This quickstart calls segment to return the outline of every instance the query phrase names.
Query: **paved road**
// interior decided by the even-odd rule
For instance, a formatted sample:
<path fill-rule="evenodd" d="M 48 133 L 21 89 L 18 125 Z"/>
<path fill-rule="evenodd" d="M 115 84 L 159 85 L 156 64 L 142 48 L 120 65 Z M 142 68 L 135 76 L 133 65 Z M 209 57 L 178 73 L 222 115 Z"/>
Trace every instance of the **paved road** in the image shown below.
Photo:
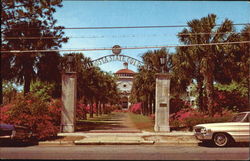
<path fill-rule="evenodd" d="M 226 148 L 204 147 L 182 147 L 178 146 L 170 147 L 155 145 L 103 145 L 99 146 L 95 145 L 88 145 L 86 146 L 39 146 L 17 147 L 0 147 L 0 158 L 3 159 L 69 159 L 92 160 L 245 160 L 249 159 L 249 147 L 230 147 Z"/>

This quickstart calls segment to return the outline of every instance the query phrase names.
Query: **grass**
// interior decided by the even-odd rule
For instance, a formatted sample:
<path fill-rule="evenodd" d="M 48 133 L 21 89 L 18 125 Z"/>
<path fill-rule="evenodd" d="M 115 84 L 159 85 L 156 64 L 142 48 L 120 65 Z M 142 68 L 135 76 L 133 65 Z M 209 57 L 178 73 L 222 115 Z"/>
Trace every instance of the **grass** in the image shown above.
<path fill-rule="evenodd" d="M 93 119 L 92 117 L 91 119 L 89 114 L 87 114 L 87 120 L 78 120 L 80 121 L 95 122 L 105 122 L 109 121 L 113 118 L 115 114 L 111 113 L 109 114 L 104 114 L 97 116 L 94 114 Z"/>
<path fill-rule="evenodd" d="M 130 112 L 128 113 L 130 118 L 131 118 L 131 120 L 134 124 L 136 128 L 144 131 L 148 131 L 153 132 L 154 130 L 154 120 L 153 120 L 147 116 L 142 115 L 138 114 L 135 114 Z"/>
<path fill-rule="evenodd" d="M 87 120 L 78 120 L 76 124 L 76 131 L 81 131 L 98 130 L 108 130 L 119 126 L 115 123 L 114 123 L 116 120 L 116 114 L 112 113 L 108 114 L 105 114 L 97 116 L 94 113 L 94 117 L 92 118 L 89 117 L 89 114 L 87 114 Z"/>
<path fill-rule="evenodd" d="M 119 112 L 112 112 L 114 113 L 100 115 L 98 116 L 94 115 L 93 119 L 89 117 L 89 113 L 87 116 L 87 120 L 81 120 L 77 121 L 76 131 L 80 131 L 99 130 L 110 130 L 115 128 L 119 128 L 121 125 L 116 121 L 119 121 Z M 135 113 L 128 112 L 128 114 L 135 127 L 136 128 L 140 130 L 153 132 L 154 130 L 154 120 L 153 120 L 147 116 L 142 115 L 138 114 L 133 114 Z"/>

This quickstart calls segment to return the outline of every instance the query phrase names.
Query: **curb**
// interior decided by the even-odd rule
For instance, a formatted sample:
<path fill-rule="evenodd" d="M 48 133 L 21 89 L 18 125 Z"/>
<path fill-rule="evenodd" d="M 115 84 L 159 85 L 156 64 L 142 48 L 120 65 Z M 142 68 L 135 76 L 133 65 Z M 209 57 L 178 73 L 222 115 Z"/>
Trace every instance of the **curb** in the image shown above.
<path fill-rule="evenodd" d="M 39 142 L 39 144 L 37 145 L 44 146 L 50 146 L 71 145 L 141 145 L 145 144 L 152 145 L 175 146 L 197 146 L 201 142 L 197 140 L 196 140 L 192 132 L 187 133 L 183 132 L 164 133 L 145 132 L 141 133 L 132 133 L 134 134 L 128 133 L 81 133 L 58 133 L 58 136 L 83 136 L 87 138 L 73 141 L 47 141 Z M 126 137 L 121 139 L 120 137 Z M 132 137 L 136 137 L 138 139 L 136 139 Z M 108 138 L 110 137 L 115 137 L 113 138 Z"/>
<path fill-rule="evenodd" d="M 136 141 L 138 142 L 134 141 L 75 141 L 74 144 L 77 145 L 135 145 L 150 144 L 150 145 L 154 144 L 154 141 Z"/>
<path fill-rule="evenodd" d="M 197 145 L 201 142 L 197 141 L 46 141 L 42 142 L 39 142 L 38 145 L 41 146 L 57 146 L 70 145 L 68 146 L 77 145 L 154 145 L 171 146 L 199 146 Z"/>
<path fill-rule="evenodd" d="M 170 146 L 179 146 L 177 145 L 181 146 L 179 145 L 184 146 L 199 146 L 197 145 L 201 142 L 197 141 L 162 141 L 158 142 L 155 142 L 155 145 L 159 145 Z"/>
<path fill-rule="evenodd" d="M 40 141 L 39 143 L 38 141 L 38 146 L 50 146 L 65 145 L 75 145 L 74 142 L 75 141 Z"/>

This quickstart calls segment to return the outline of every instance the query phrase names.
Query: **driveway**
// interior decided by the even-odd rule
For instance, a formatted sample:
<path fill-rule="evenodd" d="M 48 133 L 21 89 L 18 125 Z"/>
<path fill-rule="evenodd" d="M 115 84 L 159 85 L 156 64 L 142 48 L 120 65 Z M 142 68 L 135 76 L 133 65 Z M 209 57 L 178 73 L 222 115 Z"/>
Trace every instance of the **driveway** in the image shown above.
<path fill-rule="evenodd" d="M 128 113 L 126 112 L 111 112 L 113 113 L 104 116 L 96 117 L 92 119 L 78 121 L 76 131 L 79 132 L 83 131 L 84 132 L 88 132 L 99 133 L 97 132 L 103 133 L 107 133 L 128 132 L 132 133 L 135 132 L 137 133 L 142 131 L 137 129 L 131 120 Z"/>

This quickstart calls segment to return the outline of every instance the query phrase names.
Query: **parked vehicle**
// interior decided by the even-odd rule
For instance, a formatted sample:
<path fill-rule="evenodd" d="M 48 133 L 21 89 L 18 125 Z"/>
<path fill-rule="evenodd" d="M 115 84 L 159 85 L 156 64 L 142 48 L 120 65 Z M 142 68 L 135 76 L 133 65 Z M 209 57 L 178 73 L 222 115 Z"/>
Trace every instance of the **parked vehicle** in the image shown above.
<path fill-rule="evenodd" d="M 8 124 L 0 124 L 0 140 L 4 140 L 21 141 L 26 141 L 31 139 L 33 135 L 32 131 L 28 128 L 27 127 L 14 125 Z"/>
<path fill-rule="evenodd" d="M 242 112 L 236 115 L 230 122 L 220 123 L 199 124 L 195 126 L 194 125 L 195 138 L 204 142 L 208 141 L 212 141 L 216 146 L 221 147 L 227 146 L 234 142 L 250 142 L 250 111 L 246 112 Z"/>

